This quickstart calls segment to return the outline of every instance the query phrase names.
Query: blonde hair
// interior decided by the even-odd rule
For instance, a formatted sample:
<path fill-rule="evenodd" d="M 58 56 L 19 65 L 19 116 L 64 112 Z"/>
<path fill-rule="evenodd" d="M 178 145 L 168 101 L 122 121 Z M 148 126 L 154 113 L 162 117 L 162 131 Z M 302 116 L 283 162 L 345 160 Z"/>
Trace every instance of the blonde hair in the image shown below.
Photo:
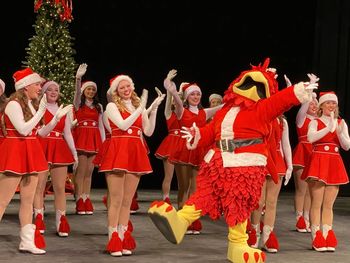
<path fill-rule="evenodd" d="M 112 94 L 112 99 L 115 104 L 116 104 L 118 109 L 120 112 L 124 112 L 128 110 L 127 109 L 122 99 L 118 94 L 117 90 L 116 89 L 113 95 Z M 132 105 L 136 108 L 140 106 L 141 99 L 140 101 L 140 99 L 137 95 L 135 91 L 132 91 L 131 100 Z"/>
<path fill-rule="evenodd" d="M 321 117 L 323 115 L 323 111 L 322 106 L 323 106 L 325 102 L 324 102 L 318 106 L 317 115 L 319 117 Z M 337 105 L 334 112 L 334 118 L 336 118 L 336 120 L 339 116 L 339 106 Z"/>

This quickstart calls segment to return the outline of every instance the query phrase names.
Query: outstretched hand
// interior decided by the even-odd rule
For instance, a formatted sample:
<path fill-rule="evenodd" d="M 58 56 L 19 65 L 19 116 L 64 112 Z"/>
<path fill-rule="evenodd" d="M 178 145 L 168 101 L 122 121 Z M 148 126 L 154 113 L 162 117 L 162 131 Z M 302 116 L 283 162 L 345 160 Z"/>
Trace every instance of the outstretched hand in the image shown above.
<path fill-rule="evenodd" d="M 284 74 L 284 78 L 287 86 L 288 87 L 292 86 L 292 84 L 290 80 L 287 76 L 288 75 Z"/>
<path fill-rule="evenodd" d="M 316 83 L 320 80 L 316 75 L 312 73 L 308 73 L 307 75 L 309 78 L 309 83 L 311 84 Z"/>
<path fill-rule="evenodd" d="M 63 107 L 63 103 L 58 109 L 55 114 L 54 116 L 57 121 L 58 121 L 69 112 L 72 111 L 73 107 L 73 105 L 72 104 L 66 105 L 68 106 Z"/>
<path fill-rule="evenodd" d="M 285 186 L 287 185 L 291 177 L 293 171 L 293 167 L 291 166 L 292 167 L 288 167 L 287 172 L 286 170 L 284 185 Z"/>
<path fill-rule="evenodd" d="M 140 100 L 141 98 L 140 107 L 143 109 L 145 109 L 147 103 L 148 97 L 148 91 L 147 89 L 143 89 L 142 94 Z"/>
<path fill-rule="evenodd" d="M 45 112 L 47 105 L 47 101 L 46 94 L 43 94 L 42 98 L 41 99 L 38 107 L 38 111 Z"/>
<path fill-rule="evenodd" d="M 180 132 L 184 135 L 180 136 L 188 141 L 186 142 L 191 142 L 193 138 L 195 135 L 195 128 L 197 127 L 195 122 L 194 122 L 191 128 L 189 128 L 182 126 Z"/>
<path fill-rule="evenodd" d="M 78 69 L 76 73 L 76 78 L 80 78 L 86 73 L 87 67 L 88 65 L 85 63 L 81 64 L 80 64 Z"/>

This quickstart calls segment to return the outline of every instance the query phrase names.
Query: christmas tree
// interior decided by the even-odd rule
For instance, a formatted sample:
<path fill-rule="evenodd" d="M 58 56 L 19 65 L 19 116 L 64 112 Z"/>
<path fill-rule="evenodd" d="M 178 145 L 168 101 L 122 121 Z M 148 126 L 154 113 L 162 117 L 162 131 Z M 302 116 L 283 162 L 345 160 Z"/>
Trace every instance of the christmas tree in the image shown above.
<path fill-rule="evenodd" d="M 29 39 L 29 47 L 26 49 L 27 53 L 26 60 L 23 64 L 30 67 L 44 78 L 48 80 L 56 81 L 60 85 L 61 101 L 65 103 L 72 103 L 75 89 L 75 73 L 77 66 L 73 56 L 76 53 L 73 47 L 74 38 L 70 36 L 68 25 L 72 20 L 72 2 L 69 0 L 34 0 L 34 10 L 37 14 L 35 25 L 33 25 L 36 34 Z"/>

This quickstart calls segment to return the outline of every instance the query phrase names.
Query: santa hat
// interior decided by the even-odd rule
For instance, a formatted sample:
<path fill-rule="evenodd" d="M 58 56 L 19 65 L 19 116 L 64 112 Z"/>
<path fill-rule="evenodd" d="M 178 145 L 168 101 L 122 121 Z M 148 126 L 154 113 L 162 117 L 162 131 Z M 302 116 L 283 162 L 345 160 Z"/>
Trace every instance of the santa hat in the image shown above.
<path fill-rule="evenodd" d="M 328 101 L 335 101 L 338 105 L 338 99 L 336 95 L 333 91 L 328 91 L 330 92 L 320 92 L 319 102 L 319 106 L 320 105 L 325 102 Z"/>
<path fill-rule="evenodd" d="M 223 97 L 221 95 L 214 93 L 210 95 L 209 98 L 209 102 L 210 104 L 211 100 L 215 99 L 219 99 L 221 102 L 223 99 Z"/>
<path fill-rule="evenodd" d="M 189 84 L 185 84 L 182 88 L 184 96 L 184 100 L 187 100 L 188 96 L 192 93 L 196 91 L 198 91 L 201 95 L 201 90 L 197 84 L 195 83 L 187 83 Z"/>
<path fill-rule="evenodd" d="M 5 86 L 6 86 L 4 81 L 1 79 L 0 80 L 0 85 L 2 89 L 0 96 L 1 95 L 4 93 L 5 93 Z"/>
<path fill-rule="evenodd" d="M 25 69 L 17 71 L 13 74 L 13 78 L 15 82 L 15 87 L 16 91 L 25 87 L 32 84 L 37 83 L 41 83 L 42 81 L 42 79 L 38 73 L 33 72 L 31 68 L 25 68 Z"/>
<path fill-rule="evenodd" d="M 114 77 L 110 80 L 110 87 L 107 92 L 112 96 L 115 91 L 117 88 L 119 84 L 122 80 L 127 80 L 131 85 L 133 90 L 135 89 L 134 84 L 132 79 L 127 75 L 126 75 L 121 74 Z"/>
<path fill-rule="evenodd" d="M 45 93 L 48 87 L 52 85 L 56 86 L 58 89 L 60 88 L 58 83 L 54 81 L 47 81 L 43 84 L 42 88 L 42 92 Z"/>
<path fill-rule="evenodd" d="M 81 88 L 81 93 L 83 93 L 86 88 L 90 86 L 92 86 L 96 88 L 97 91 L 97 84 L 95 82 L 91 81 L 86 81 L 82 83 Z"/>

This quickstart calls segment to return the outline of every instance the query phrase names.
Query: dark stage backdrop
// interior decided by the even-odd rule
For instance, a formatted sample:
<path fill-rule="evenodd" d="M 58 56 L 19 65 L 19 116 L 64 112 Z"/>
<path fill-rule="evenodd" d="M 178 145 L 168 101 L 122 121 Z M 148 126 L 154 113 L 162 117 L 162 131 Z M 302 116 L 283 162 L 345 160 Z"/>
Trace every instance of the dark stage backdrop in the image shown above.
<path fill-rule="evenodd" d="M 346 89 L 349 82 L 349 30 L 348 5 L 347 1 L 310 0 L 306 1 L 239 1 L 218 1 L 207 3 L 200 1 L 163 1 L 135 0 L 123 1 L 107 0 L 98 2 L 73 0 L 73 13 L 74 19 L 70 25 L 70 32 L 75 39 L 76 59 L 77 63 L 88 63 L 88 68 L 85 78 L 97 81 L 101 103 L 106 104 L 105 94 L 111 78 L 117 74 L 124 73 L 133 77 L 138 94 L 144 87 L 149 90 L 149 104 L 155 97 L 154 87 L 163 88 L 162 83 L 168 71 L 173 68 L 178 69 L 178 75 L 174 80 L 178 85 L 183 81 L 196 81 L 203 90 L 202 104 L 207 108 L 209 95 L 214 92 L 222 94 L 234 78 L 242 71 L 261 62 L 267 57 L 271 58 L 270 66 L 278 69 L 280 89 L 285 86 L 282 74 L 287 74 L 293 83 L 307 79 L 306 74 L 313 72 L 321 78 L 321 89 L 334 89 L 340 96 L 340 105 L 343 117 L 349 121 L 349 94 Z M 35 22 L 32 1 L 22 1 L 20 7 L 17 1 L 9 1 L 3 12 L 9 12 L 10 16 L 1 16 L 2 40 L 0 55 L 0 76 L 7 84 L 7 96 L 13 91 L 12 73 L 21 66 L 21 61 L 25 59 L 25 49 L 28 45 L 28 40 L 34 33 L 32 26 Z M 153 173 L 142 177 L 139 188 L 160 189 L 163 176 L 162 162 L 154 157 L 155 151 L 166 134 L 166 125 L 163 113 L 164 103 L 159 108 L 157 119 L 157 126 L 153 136 L 146 139 L 150 149 L 150 158 L 154 169 Z M 285 114 L 289 122 L 292 147 L 296 144 L 295 117 L 298 108 L 293 108 Z M 93 180 L 93 187 L 106 187 L 103 175 L 95 172 Z M 349 186 L 343 186 L 340 193 L 344 195 L 349 193 Z M 293 181 L 281 191 L 294 190 Z M 349 153 L 343 153 L 347 168 L 349 161 Z M 176 179 L 174 175 L 173 189 L 176 190 Z"/>

